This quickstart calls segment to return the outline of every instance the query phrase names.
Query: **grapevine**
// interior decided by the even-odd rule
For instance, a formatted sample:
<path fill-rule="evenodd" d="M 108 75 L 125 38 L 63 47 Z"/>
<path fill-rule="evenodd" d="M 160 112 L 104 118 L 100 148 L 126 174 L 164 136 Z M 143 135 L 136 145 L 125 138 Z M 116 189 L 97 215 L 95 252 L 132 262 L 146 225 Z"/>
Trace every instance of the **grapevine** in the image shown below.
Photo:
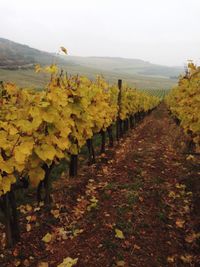
<path fill-rule="evenodd" d="M 16 208 L 13 204 L 15 200 L 10 198 L 10 193 L 11 195 L 20 184 L 30 185 L 38 188 L 38 199 L 41 199 L 40 191 L 43 186 L 45 189 L 45 203 L 50 205 L 50 184 L 49 177 L 52 170 L 59 163 L 61 159 L 70 159 L 70 157 L 78 155 L 81 149 L 95 134 L 108 132 L 111 133 L 109 129 L 119 119 L 124 121 L 137 114 L 145 113 L 157 106 L 160 100 L 156 97 L 151 96 L 126 86 L 122 87 L 120 103 L 118 98 L 119 92 L 119 88 L 115 85 L 110 85 L 100 76 L 93 80 L 80 76 L 66 76 L 63 72 L 59 73 L 57 66 L 53 65 L 45 68 L 36 67 L 36 71 L 46 71 L 51 73 L 51 79 L 45 90 L 39 92 L 26 88 L 22 89 L 11 83 L 1 84 L 0 91 L 0 183 L 0 205 L 5 215 L 7 210 L 10 209 L 13 216 L 7 216 L 7 231 L 8 243 L 11 244 L 15 234 L 10 225 L 17 224 L 15 216 Z"/>
<path fill-rule="evenodd" d="M 183 128 L 185 133 L 191 137 L 196 147 L 200 147 L 200 111 L 199 113 L 200 107 L 200 67 L 194 65 L 191 61 L 188 65 L 188 69 L 185 75 L 180 77 L 178 85 L 174 88 L 166 98 L 166 102 L 168 106 L 174 117 L 180 121 L 180 124 Z"/>

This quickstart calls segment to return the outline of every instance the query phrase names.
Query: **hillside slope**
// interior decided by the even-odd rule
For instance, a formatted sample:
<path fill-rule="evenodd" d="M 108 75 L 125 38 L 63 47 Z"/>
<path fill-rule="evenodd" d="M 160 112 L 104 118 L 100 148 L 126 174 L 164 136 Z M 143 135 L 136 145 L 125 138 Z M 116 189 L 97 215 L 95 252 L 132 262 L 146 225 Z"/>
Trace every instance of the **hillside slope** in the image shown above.
<path fill-rule="evenodd" d="M 180 67 L 172 67 L 164 66 L 153 64 L 149 62 L 138 59 L 123 58 L 117 57 L 78 57 L 72 56 L 70 57 L 64 57 L 62 58 L 66 60 L 66 62 L 72 62 L 78 65 L 80 65 L 96 69 L 100 69 L 114 72 L 119 73 L 123 73 L 132 75 L 135 74 L 140 75 L 160 77 L 175 78 L 184 70 Z"/>
<path fill-rule="evenodd" d="M 36 49 L 30 48 L 29 46 L 20 44 L 1 38 L 0 39 L 0 67 L 3 68 L 13 68 L 13 69 L 17 67 L 36 63 L 37 61 L 47 63 L 49 62 L 49 54 L 45 52 L 40 51 Z"/>
<path fill-rule="evenodd" d="M 0 37 L 0 80 L 7 81 L 12 81 L 17 83 L 21 86 L 26 86 L 30 84 L 30 86 L 43 87 L 47 81 L 46 76 L 38 75 L 34 73 L 34 64 L 38 63 L 44 65 L 52 64 L 52 62 L 56 62 L 63 69 L 70 74 L 74 74 L 85 75 L 93 79 L 96 75 L 101 74 L 110 82 L 115 82 L 120 78 L 130 85 L 145 89 L 156 88 L 160 89 L 162 88 L 169 89 L 177 82 L 177 78 L 182 69 L 181 67 L 171 67 L 156 65 L 139 59 L 135 59 L 107 57 L 91 57 L 69 56 L 56 56 L 55 54 L 42 51 L 30 47 L 26 45 L 20 44 Z"/>

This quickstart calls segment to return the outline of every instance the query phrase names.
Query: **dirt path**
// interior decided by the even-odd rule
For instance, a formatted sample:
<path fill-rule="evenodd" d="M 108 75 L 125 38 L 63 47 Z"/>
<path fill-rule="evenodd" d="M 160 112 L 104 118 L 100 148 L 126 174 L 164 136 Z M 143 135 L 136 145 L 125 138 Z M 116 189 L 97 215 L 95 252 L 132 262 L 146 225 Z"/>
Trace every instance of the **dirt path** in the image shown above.
<path fill-rule="evenodd" d="M 200 266 L 199 247 L 200 227 L 199 223 L 200 215 L 198 208 L 200 170 L 184 159 L 186 156 L 175 150 L 176 142 L 178 142 L 179 130 L 167 113 L 166 107 L 162 105 L 154 111 L 135 129 L 131 131 L 125 140 L 121 142 L 117 148 L 101 158 L 101 163 L 89 168 L 85 168 L 79 178 L 72 182 L 68 182 L 67 187 L 57 191 L 54 195 L 55 204 L 52 216 L 46 216 L 39 210 L 29 212 L 26 216 L 36 216 L 27 223 L 31 225 L 31 230 L 24 233 L 21 244 L 18 244 L 12 252 L 11 263 L 7 264 L 3 263 L 3 266 L 37 266 L 38 262 L 48 263 L 52 267 L 57 266 L 65 257 L 78 258 L 77 267 L 95 267 L 133 266 L 137 267 Z M 41 240 L 46 233 L 51 233 L 51 240 L 47 243 Z M 26 220 L 21 219 L 21 223 L 27 224 Z M 22 265 L 11 265 L 18 262 Z"/>

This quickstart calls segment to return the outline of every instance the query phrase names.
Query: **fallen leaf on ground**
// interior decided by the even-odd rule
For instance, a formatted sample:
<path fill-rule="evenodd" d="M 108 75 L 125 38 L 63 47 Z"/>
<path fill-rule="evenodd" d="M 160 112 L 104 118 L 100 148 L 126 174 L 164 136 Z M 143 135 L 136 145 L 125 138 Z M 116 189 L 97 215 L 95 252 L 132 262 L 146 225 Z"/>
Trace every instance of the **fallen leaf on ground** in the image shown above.
<path fill-rule="evenodd" d="M 21 265 L 21 261 L 19 260 L 15 260 L 13 263 L 15 267 L 17 267 Z"/>
<path fill-rule="evenodd" d="M 52 239 L 52 235 L 49 233 L 47 233 L 42 239 L 42 241 L 46 242 L 44 243 L 49 243 Z"/>
<path fill-rule="evenodd" d="M 19 250 L 16 248 L 15 248 L 12 254 L 13 254 L 13 256 L 17 257 L 19 254 Z"/>
<path fill-rule="evenodd" d="M 196 239 L 200 237 L 200 233 L 193 233 L 188 235 L 187 235 L 185 239 L 186 242 L 191 243 L 195 241 Z"/>
<path fill-rule="evenodd" d="M 139 246 L 135 244 L 133 247 L 135 250 L 140 250 L 141 249 L 140 246 Z"/>
<path fill-rule="evenodd" d="M 57 209 L 55 210 L 51 210 L 51 214 L 57 219 L 60 215 L 60 211 Z"/>
<path fill-rule="evenodd" d="M 32 211 L 32 206 L 28 204 L 26 205 L 26 209 L 28 212 Z"/>
<path fill-rule="evenodd" d="M 194 156 L 190 155 L 185 159 L 188 160 L 193 160 L 194 158 Z"/>
<path fill-rule="evenodd" d="M 73 232 L 73 236 L 76 237 L 84 231 L 83 229 L 75 229 Z"/>
<path fill-rule="evenodd" d="M 25 259 L 23 263 L 23 266 L 28 267 L 30 266 L 30 263 L 28 259 Z"/>
<path fill-rule="evenodd" d="M 176 262 L 175 261 L 175 257 L 173 256 L 168 256 L 167 258 L 167 262 L 172 263 Z"/>
<path fill-rule="evenodd" d="M 27 232 L 31 231 L 31 224 L 27 224 L 26 227 Z"/>
<path fill-rule="evenodd" d="M 124 239 L 125 238 L 123 232 L 121 230 L 117 229 L 115 229 L 115 237 L 119 238 L 120 239 Z"/>
<path fill-rule="evenodd" d="M 71 267 L 75 265 L 77 263 L 78 259 L 78 258 L 73 259 L 69 257 L 68 257 L 64 259 L 62 263 L 57 266 L 58 267 Z"/>
<path fill-rule="evenodd" d="M 63 240 L 66 240 L 67 238 L 67 232 L 62 226 L 61 228 L 57 228 L 58 234 Z"/>
<path fill-rule="evenodd" d="M 143 202 L 144 201 L 143 197 L 140 196 L 139 198 L 140 202 Z"/>
<path fill-rule="evenodd" d="M 183 255 L 179 258 L 185 263 L 191 263 L 191 262 L 193 258 L 193 256 L 191 255 Z"/>
<path fill-rule="evenodd" d="M 185 223 L 185 220 L 178 218 L 176 221 L 176 226 L 179 228 L 183 228 Z"/>
<path fill-rule="evenodd" d="M 42 262 L 38 263 L 38 266 L 36 267 L 48 267 L 50 265 L 46 262 Z"/>
<path fill-rule="evenodd" d="M 115 263 L 118 265 L 116 266 L 121 266 L 121 267 L 125 266 L 125 262 L 123 261 L 119 261 Z"/>

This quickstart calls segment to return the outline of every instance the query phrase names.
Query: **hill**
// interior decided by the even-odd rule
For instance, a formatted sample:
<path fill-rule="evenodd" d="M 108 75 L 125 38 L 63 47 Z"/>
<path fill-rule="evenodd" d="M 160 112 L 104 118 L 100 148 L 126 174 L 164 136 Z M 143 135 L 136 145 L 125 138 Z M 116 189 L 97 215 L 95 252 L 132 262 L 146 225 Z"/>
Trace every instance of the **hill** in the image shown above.
<path fill-rule="evenodd" d="M 22 68 L 26 69 L 37 63 L 44 64 L 51 64 L 54 56 L 53 54 L 29 47 L 29 46 L 21 44 L 2 38 L 0 38 L 0 68 L 3 69 L 18 69 Z M 63 61 L 61 58 L 59 61 Z"/>
<path fill-rule="evenodd" d="M 119 73 L 124 73 L 132 75 L 134 74 L 151 76 L 158 77 L 176 78 L 183 70 L 183 68 L 179 67 L 172 67 L 164 66 L 153 64 L 149 62 L 138 59 L 123 58 L 117 57 L 74 57 L 70 56 L 72 57 L 62 58 L 64 59 L 68 62 L 72 62 L 75 64 L 85 66 L 96 69 L 100 69 Z"/>
<path fill-rule="evenodd" d="M 0 37 L 0 80 L 10 80 L 17 83 L 21 86 L 25 86 L 30 85 L 38 87 L 42 87 L 46 84 L 48 77 L 44 75 L 39 75 L 34 73 L 34 64 L 38 63 L 44 65 L 52 64 L 55 60 L 57 64 L 66 71 L 71 74 L 87 75 L 88 77 L 93 78 L 98 74 L 102 74 L 108 81 L 113 82 L 120 78 L 132 86 L 149 89 L 150 88 L 165 88 L 167 89 L 173 86 L 177 81 L 178 75 L 184 70 L 180 67 L 171 67 L 158 65 L 138 59 L 134 59 L 114 57 L 91 57 L 69 56 L 57 56 L 54 54 L 32 48 L 26 45 L 20 44 Z"/>

